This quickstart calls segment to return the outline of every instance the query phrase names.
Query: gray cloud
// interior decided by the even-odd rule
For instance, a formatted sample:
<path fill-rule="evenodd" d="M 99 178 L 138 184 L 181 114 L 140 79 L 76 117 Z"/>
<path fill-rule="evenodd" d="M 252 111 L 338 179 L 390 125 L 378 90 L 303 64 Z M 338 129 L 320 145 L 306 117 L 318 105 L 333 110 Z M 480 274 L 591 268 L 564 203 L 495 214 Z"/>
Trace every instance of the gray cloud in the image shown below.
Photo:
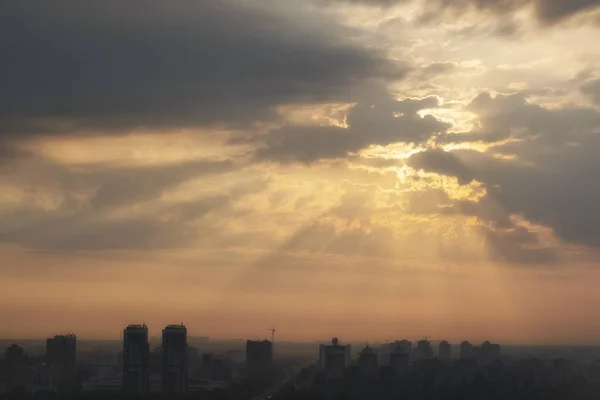
<path fill-rule="evenodd" d="M 571 0 L 567 1 L 555 0 L 538 0 L 536 3 L 538 15 L 541 20 L 550 23 L 559 21 L 566 17 L 570 16 L 582 11 L 596 8 L 600 6 L 600 0 Z"/>
<path fill-rule="evenodd" d="M 589 82 L 588 82 L 582 86 L 582 92 L 591 98 L 596 104 L 600 104 L 600 79 L 596 79 Z"/>
<path fill-rule="evenodd" d="M 422 99 L 406 99 L 398 102 L 386 94 L 379 97 L 364 99 L 349 111 L 347 117 L 348 128 L 332 126 L 325 127 L 319 126 L 287 126 L 269 133 L 264 140 L 264 145 L 255 153 L 258 160 L 313 162 L 318 160 L 345 157 L 350 153 L 358 151 L 371 145 L 386 145 L 399 142 L 418 143 L 426 141 L 433 135 L 447 130 L 450 126 L 429 115 L 422 118 L 416 113 L 420 110 L 437 106 L 438 100 L 435 96 Z"/>
<path fill-rule="evenodd" d="M 101 164 L 63 165 L 49 160 L 35 153 L 21 153 L 16 157 L 6 160 L 0 167 L 0 173 L 5 183 L 13 183 L 19 186 L 27 196 L 18 204 L 7 204 L 0 213 L 0 241 L 28 246 L 37 250 L 59 251 L 188 247 L 198 243 L 199 238 L 211 232 L 213 239 L 217 234 L 218 227 L 206 223 L 203 230 L 194 225 L 212 212 L 227 210 L 236 201 L 253 192 L 263 190 L 268 182 L 252 180 L 227 192 L 203 195 L 198 198 L 176 203 L 160 202 L 163 194 L 179 185 L 194 179 L 236 171 L 240 166 L 228 160 L 195 160 L 159 166 L 114 166 Z M 58 205 L 50 207 L 39 206 L 39 202 L 47 197 L 56 197 Z M 146 213 L 143 206 L 151 202 L 157 207 L 157 213 Z"/>
<path fill-rule="evenodd" d="M 352 99 L 352 88 L 372 78 L 401 77 L 404 70 L 391 65 L 382 54 L 353 45 L 344 39 L 344 30 L 331 22 L 321 23 L 309 15 L 280 15 L 248 2 L 200 0 L 151 1 L 133 0 L 125 2 L 114 0 L 86 3 L 75 0 L 60 0 L 42 4 L 29 0 L 15 2 L 2 2 L 0 6 L 0 49 L 4 60 L 0 65 L 0 127 L 3 134 L 50 133 L 87 128 L 104 130 L 202 124 L 216 122 L 236 123 L 258 119 L 269 114 L 272 106 L 288 102 L 320 102 Z"/>
<path fill-rule="evenodd" d="M 492 260 L 521 265 L 552 265 L 557 263 L 562 259 L 559 249 L 545 245 L 541 241 L 536 232 L 528 230 L 511 219 L 511 213 L 500 204 L 496 202 L 491 195 L 476 202 L 465 200 L 452 200 L 443 189 L 427 189 L 422 191 L 405 194 L 407 212 L 424 215 L 463 215 L 477 217 L 481 224 L 474 228 L 457 225 L 452 232 L 452 237 L 463 236 L 453 241 L 441 240 L 438 245 L 440 253 L 447 259 L 470 261 L 475 261 L 480 257 L 464 246 L 464 242 L 468 243 L 473 240 L 469 236 L 469 229 L 474 229 L 482 240 L 487 252 L 487 256 Z"/>
<path fill-rule="evenodd" d="M 407 164 L 413 168 L 424 170 L 442 175 L 457 177 L 460 184 L 467 184 L 473 181 L 473 174 L 471 170 L 464 165 L 460 159 L 450 152 L 448 152 L 441 150 L 430 150 L 418 153 L 410 157 Z"/>
<path fill-rule="evenodd" d="M 431 22 L 438 19 L 445 11 L 457 15 L 472 10 L 500 15 L 504 15 L 516 12 L 525 7 L 530 6 L 534 7 L 536 17 L 541 24 L 548 25 L 555 24 L 576 14 L 600 7 L 600 0 L 426 0 L 425 2 L 429 11 L 424 14 L 421 19 L 424 22 Z M 398 4 L 402 4 L 417 1 L 414 0 L 329 0 L 329 2 L 340 2 L 387 7 Z M 508 33 L 501 30 L 499 34 L 504 35 Z"/>
<path fill-rule="evenodd" d="M 498 95 L 494 97 L 488 92 L 480 93 L 466 108 L 479 116 L 479 126 L 470 132 L 440 136 L 437 139 L 439 144 L 478 141 L 491 143 L 501 141 L 505 139 L 527 139 L 538 135 L 537 143 L 547 145 L 563 145 L 569 141 L 575 141 L 578 137 L 587 135 L 600 125 L 600 112 L 592 108 L 576 106 L 567 106 L 562 108 L 548 109 L 528 101 L 528 91 L 509 95 Z M 518 143 L 502 147 L 504 151 L 509 151 L 512 146 L 520 146 Z"/>
<path fill-rule="evenodd" d="M 492 229 L 488 227 L 482 227 L 481 231 L 485 239 L 486 247 L 490 250 L 489 254 L 491 259 L 510 263 L 536 265 L 549 265 L 556 264 L 560 259 L 560 254 L 556 248 L 542 246 L 540 242 L 539 238 L 535 232 L 531 232 L 523 227 L 513 226 L 507 229 Z"/>
<path fill-rule="evenodd" d="M 498 21 L 490 21 L 485 24 L 477 23 L 460 28 L 451 30 L 452 33 L 458 37 L 463 39 L 472 38 L 475 36 L 482 36 L 511 38 L 518 37 L 522 32 L 522 25 L 506 16 Z"/>
<path fill-rule="evenodd" d="M 600 140 L 595 132 L 600 123 L 600 115 L 596 110 L 574 107 L 567 107 L 560 109 L 547 109 L 529 103 L 518 96 L 510 96 L 493 99 L 487 95 L 482 95 L 473 102 L 472 107 L 482 115 L 483 130 L 463 136 L 470 141 L 477 138 L 479 133 L 485 141 L 487 132 L 485 128 L 494 128 L 500 138 L 516 137 L 521 140 L 496 147 L 486 153 L 467 150 L 454 151 L 451 155 L 441 155 L 437 152 L 429 152 L 417 156 L 411 163 L 419 168 L 447 175 L 454 175 L 465 181 L 473 179 L 483 183 L 488 191 L 487 200 L 498 210 L 485 218 L 506 222 L 506 215 L 521 215 L 529 221 L 552 228 L 559 238 L 571 243 L 600 247 L 600 218 L 596 208 L 600 197 L 600 190 L 595 182 L 595 171 L 600 170 L 600 162 L 597 155 L 600 150 Z M 495 154 L 509 154 L 515 157 L 511 160 L 495 158 Z M 481 212 L 471 206 L 460 210 L 464 213 Z"/>

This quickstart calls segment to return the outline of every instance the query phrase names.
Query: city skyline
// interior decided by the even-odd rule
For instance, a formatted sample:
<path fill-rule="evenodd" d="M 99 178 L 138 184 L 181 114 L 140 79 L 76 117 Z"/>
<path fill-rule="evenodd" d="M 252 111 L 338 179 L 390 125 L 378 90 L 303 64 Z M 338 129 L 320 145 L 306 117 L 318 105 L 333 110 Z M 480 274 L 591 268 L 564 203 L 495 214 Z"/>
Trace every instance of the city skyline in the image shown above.
<path fill-rule="evenodd" d="M 243 400 L 325 398 L 332 394 L 338 394 L 337 398 L 369 399 L 411 395 L 415 399 L 451 399 L 477 398 L 489 394 L 501 398 L 547 398 L 548 393 L 559 399 L 591 398 L 600 384 L 600 347 L 583 352 L 577 349 L 539 350 L 533 353 L 525 349 L 504 351 L 506 347 L 486 341 L 479 345 L 464 341 L 458 346 L 442 341 L 436 346 L 427 338 L 416 341 L 398 340 L 373 346 L 364 344 L 357 347 L 336 337 L 324 343 L 314 343 L 300 351 L 266 340 L 259 341 L 247 340 L 243 345 L 245 351 L 231 344 L 218 350 L 205 340 L 197 347 L 190 345 L 186 324 L 166 325 L 162 330 L 161 344 L 152 349 L 149 344 L 148 327 L 144 324 L 130 324 L 124 328 L 120 347 L 82 346 L 75 334 L 56 335 L 47 339 L 44 354 L 32 353 L 17 344 L 9 345 L 0 361 L 0 395 L 10 398 L 53 399 L 74 398 L 81 399 L 112 398 L 170 398 L 183 396 L 197 400 L 216 399 Z"/>
<path fill-rule="evenodd" d="M 275 326 L 280 340 L 308 342 L 341 335 L 345 341 L 387 341 L 398 335 L 417 339 L 427 336 L 455 343 L 463 340 L 532 345 L 600 345 L 600 184 L 600 49 L 596 42 L 600 26 L 600 0 L 109 0 L 86 2 L 80 0 L 0 1 L 0 226 L 0 337 L 20 338 L 43 337 L 66 331 L 89 339 L 116 338 L 130 321 L 144 321 L 152 329 L 183 321 L 191 333 L 218 338 L 270 338 L 268 328 Z"/>
<path fill-rule="evenodd" d="M 92 343 L 97 342 L 123 342 L 125 337 L 123 332 L 130 328 L 137 329 L 142 327 L 146 330 L 149 343 L 154 343 L 158 349 L 161 345 L 163 331 L 167 327 L 185 327 L 189 337 L 193 341 L 201 343 L 221 343 L 236 342 L 240 343 L 253 342 L 263 342 L 289 344 L 328 344 L 331 340 L 327 335 L 304 340 L 282 337 L 272 341 L 270 333 L 264 334 L 234 336 L 234 335 L 220 337 L 208 336 L 190 329 L 188 324 L 182 323 L 176 324 L 168 323 L 158 326 L 153 329 L 147 323 L 131 323 L 120 329 L 121 334 L 109 337 L 85 337 L 71 331 L 62 330 L 60 334 L 52 333 L 35 337 L 0 337 L 0 342 L 17 344 L 23 342 L 37 342 L 46 341 L 48 337 L 60 337 L 72 335 L 80 341 Z M 365 346 L 374 345 L 378 346 L 393 343 L 399 338 L 417 346 L 419 342 L 425 341 L 440 344 L 444 343 L 458 347 L 462 343 L 486 343 L 498 341 L 493 335 L 481 338 L 473 336 L 452 338 L 444 337 L 432 337 L 428 335 L 419 335 L 411 336 L 400 333 L 392 334 L 381 339 L 377 338 L 344 336 L 344 343 L 364 344 Z M 600 345 L 596 343 L 545 343 L 537 341 L 532 343 L 502 342 L 504 345 L 521 347 L 567 347 L 571 346 L 578 347 L 596 347 Z"/>

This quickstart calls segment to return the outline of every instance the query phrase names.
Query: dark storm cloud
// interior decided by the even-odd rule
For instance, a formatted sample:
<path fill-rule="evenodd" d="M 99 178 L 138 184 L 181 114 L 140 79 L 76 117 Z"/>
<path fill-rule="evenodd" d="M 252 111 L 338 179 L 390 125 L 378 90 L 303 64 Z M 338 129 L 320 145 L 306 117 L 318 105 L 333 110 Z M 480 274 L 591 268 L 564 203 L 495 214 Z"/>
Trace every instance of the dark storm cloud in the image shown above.
<path fill-rule="evenodd" d="M 255 153 L 258 160 L 313 162 L 322 159 L 341 158 L 372 145 L 387 145 L 398 142 L 419 143 L 426 141 L 434 134 L 446 131 L 450 126 L 429 115 L 421 117 L 416 113 L 423 109 L 436 107 L 439 101 L 435 96 L 421 99 L 406 99 L 398 102 L 386 94 L 372 99 L 365 99 L 349 110 L 346 121 L 349 128 L 333 126 L 289 126 L 270 132 L 264 139 L 264 145 Z"/>
<path fill-rule="evenodd" d="M 272 106 L 288 102 L 319 102 L 351 99 L 353 87 L 371 78 L 400 77 L 404 71 L 390 65 L 379 53 L 349 44 L 344 38 L 344 31 L 333 24 L 321 24 L 309 15 L 281 15 L 248 3 L 231 0 L 120 1 L 84 2 L 76 0 L 61 0 L 46 2 L 24 1 L 0 3 L 0 49 L 3 61 L 0 65 L 0 126 L 3 134 L 51 133 L 80 128 L 118 129 L 228 122 L 251 121 L 265 116 Z"/>

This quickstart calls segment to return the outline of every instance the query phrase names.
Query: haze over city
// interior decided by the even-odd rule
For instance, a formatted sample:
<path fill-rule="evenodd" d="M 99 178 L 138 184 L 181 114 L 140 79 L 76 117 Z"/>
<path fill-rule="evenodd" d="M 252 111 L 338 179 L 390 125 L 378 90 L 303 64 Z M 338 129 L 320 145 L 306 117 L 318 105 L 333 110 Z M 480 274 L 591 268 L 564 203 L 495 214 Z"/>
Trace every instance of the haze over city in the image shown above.
<path fill-rule="evenodd" d="M 79 340 L 120 339 L 126 325 L 145 322 L 156 337 L 165 325 L 184 323 L 190 334 L 218 339 L 265 339 L 274 325 L 281 342 L 326 341 L 338 336 L 348 343 L 431 337 L 435 341 L 537 345 L 600 345 L 600 187 L 597 176 L 600 171 L 600 2 L 596 0 L 458 0 L 172 0 L 34 1 L 0 1 L 0 338 L 41 339 L 74 332 Z"/>

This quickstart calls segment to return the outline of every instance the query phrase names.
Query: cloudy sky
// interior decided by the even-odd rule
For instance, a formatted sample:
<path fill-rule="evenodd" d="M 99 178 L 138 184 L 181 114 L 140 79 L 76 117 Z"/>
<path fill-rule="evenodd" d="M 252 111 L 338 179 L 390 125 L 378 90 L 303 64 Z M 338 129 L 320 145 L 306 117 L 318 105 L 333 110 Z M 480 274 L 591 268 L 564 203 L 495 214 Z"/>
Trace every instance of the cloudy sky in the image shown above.
<path fill-rule="evenodd" d="M 281 340 L 354 339 L 375 340 L 430 337 L 455 341 L 492 339 L 504 343 L 600 343 L 600 183 L 600 46 L 600 0 L 161 0 L 47 1 L 0 1 L 0 314 L 0 336 L 35 337 L 73 331 L 83 338 L 118 337 L 123 325 L 145 321 L 155 333 L 163 324 L 185 322 L 193 335 L 262 338 L 273 324 Z"/>

